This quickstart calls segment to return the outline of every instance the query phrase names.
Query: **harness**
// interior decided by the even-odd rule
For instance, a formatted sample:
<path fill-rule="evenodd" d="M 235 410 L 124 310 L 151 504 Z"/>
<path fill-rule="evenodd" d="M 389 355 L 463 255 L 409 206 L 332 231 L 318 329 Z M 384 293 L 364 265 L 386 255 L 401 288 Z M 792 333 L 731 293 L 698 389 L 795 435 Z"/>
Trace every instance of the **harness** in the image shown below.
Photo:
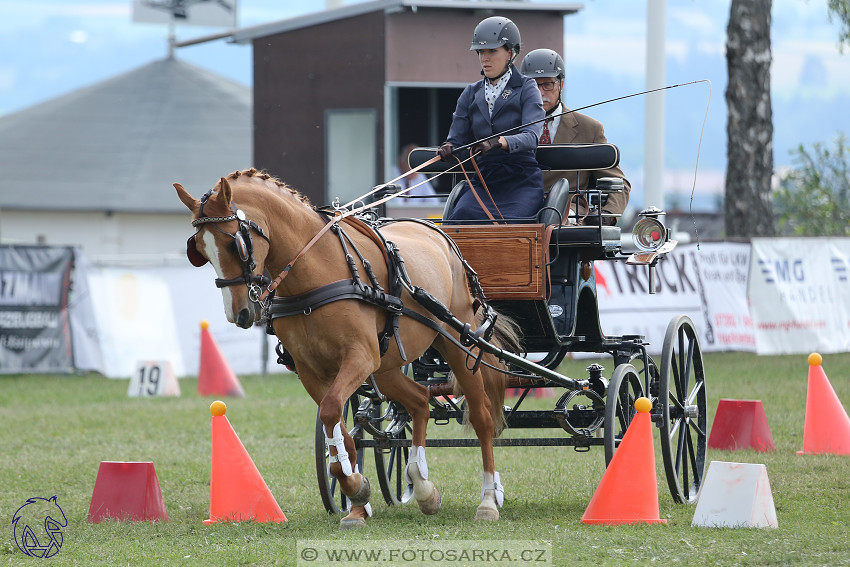
<path fill-rule="evenodd" d="M 356 217 L 346 217 L 346 222 L 357 230 L 370 234 L 372 240 L 380 245 L 387 263 L 389 291 L 382 289 L 370 265 L 350 238 L 341 223 L 330 229 L 337 234 L 343 248 L 352 278 L 331 283 L 293 297 L 274 297 L 268 310 L 269 331 L 272 335 L 271 324 L 274 318 L 299 315 L 309 315 L 313 309 L 332 302 L 347 299 L 354 299 L 374 305 L 388 312 L 387 322 L 378 337 L 381 357 L 387 352 L 390 337 L 394 336 L 402 359 L 408 361 L 398 333 L 398 320 L 401 315 L 409 317 L 440 334 L 475 360 L 471 370 L 476 371 L 484 354 L 483 348 L 476 356 L 469 348 L 482 340 L 489 340 L 494 332 L 497 313 L 487 304 L 477 274 L 462 257 L 456 243 L 432 223 L 418 219 L 404 219 L 428 226 L 442 234 L 463 263 L 466 272 L 469 287 L 474 299 L 473 310 L 482 310 L 482 323 L 475 329 L 468 323 L 464 323 L 457 319 L 447 307 L 425 290 L 412 284 L 404 266 L 404 261 L 396 244 L 384 238 L 379 228 L 398 220 L 383 219 L 379 222 L 369 222 Z M 458 341 L 437 322 L 405 306 L 400 296 L 402 289 L 407 290 L 415 300 L 438 319 L 449 325 L 461 335 Z M 283 345 L 279 343 L 276 349 L 280 363 L 294 370 L 294 361 Z M 364 284 L 349 249 L 350 245 L 363 265 L 370 283 Z M 326 219 L 331 215 L 326 211 L 319 211 Z"/>
<path fill-rule="evenodd" d="M 477 357 L 469 348 L 482 340 L 489 340 L 495 330 L 496 312 L 487 304 L 477 274 L 462 257 L 456 243 L 434 224 L 420 219 L 404 219 L 425 225 L 442 235 L 463 264 L 474 301 L 473 308 L 476 312 L 482 308 L 482 323 L 475 329 L 457 319 L 448 308 L 424 289 L 412 285 L 397 245 L 383 237 L 379 228 L 398 220 L 367 221 L 360 217 L 348 216 L 342 218 L 338 211 L 320 209 L 316 211 L 324 218 L 326 225 L 288 265 L 274 281 L 266 269 L 262 275 L 253 275 L 256 263 L 251 232 L 254 232 L 271 244 L 270 240 L 261 227 L 247 218 L 244 212 L 231 202 L 231 216 L 205 217 L 203 210 L 212 193 L 212 189 L 202 197 L 198 215 L 191 225 L 212 224 L 215 229 L 233 239 L 233 245 L 242 263 L 242 276 L 228 279 L 216 278 L 215 283 L 218 288 L 243 284 L 249 286 L 249 299 L 259 305 L 267 322 L 267 333 L 273 334 L 272 323 L 275 318 L 310 314 L 314 309 L 333 302 L 348 299 L 363 301 L 387 311 L 387 321 L 378 338 L 381 357 L 388 351 L 390 336 L 394 337 L 402 359 L 408 361 L 399 334 L 399 316 L 405 315 L 433 330 L 475 359 L 473 373 L 480 365 L 484 350 L 480 348 Z M 293 265 L 327 230 L 336 234 L 345 255 L 351 278 L 330 283 L 296 296 L 280 297 L 273 295 L 277 286 Z M 379 246 L 387 266 L 389 291 L 382 287 L 369 262 L 346 231 L 347 226 L 364 234 Z M 460 334 L 460 340 L 456 339 L 437 322 L 405 306 L 400 296 L 403 289 L 408 291 L 416 301 L 441 321 L 449 325 Z M 203 266 L 208 260 L 196 249 L 196 233 L 187 240 L 187 257 L 194 266 Z M 294 361 L 281 343 L 276 348 L 280 363 L 294 369 Z M 233 220 L 239 223 L 235 234 L 224 231 L 216 224 Z M 368 280 L 364 283 L 354 257 L 359 259 Z"/>
<path fill-rule="evenodd" d="M 286 297 L 274 297 L 268 310 L 269 326 L 275 318 L 299 315 L 309 315 L 314 309 L 335 301 L 347 299 L 357 299 L 387 310 L 388 316 L 384 329 L 378 336 L 381 357 L 385 354 L 389 346 L 389 338 L 393 336 L 403 360 L 407 360 L 398 331 L 398 318 L 404 311 L 404 306 L 400 297 L 403 284 L 403 262 L 394 243 L 385 239 L 379 231 L 364 221 L 355 217 L 347 217 L 345 221 L 370 237 L 381 247 L 388 270 L 388 291 L 382 287 L 369 261 L 358 248 L 341 223 L 336 223 L 329 229 L 337 236 L 344 253 L 347 265 L 351 274 L 351 279 L 336 281 L 296 296 Z M 360 261 L 368 279 L 368 284 L 362 281 L 351 249 Z M 326 222 L 331 222 L 332 214 L 327 211 L 319 210 Z"/>

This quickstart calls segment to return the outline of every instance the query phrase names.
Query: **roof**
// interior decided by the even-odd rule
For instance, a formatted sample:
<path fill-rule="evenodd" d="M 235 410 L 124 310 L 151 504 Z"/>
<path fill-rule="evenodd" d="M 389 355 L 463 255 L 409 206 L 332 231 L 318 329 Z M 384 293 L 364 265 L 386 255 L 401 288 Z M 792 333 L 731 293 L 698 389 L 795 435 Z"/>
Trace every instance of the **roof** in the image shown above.
<path fill-rule="evenodd" d="M 62 210 L 132 212 L 186 212 L 175 195 L 172 182 L 179 182 L 196 195 L 210 189 L 220 176 L 252 164 L 252 89 L 180 60 L 165 59 L 10 115 L 0 117 L 0 210 Z"/>
<path fill-rule="evenodd" d="M 388 13 L 399 11 L 415 11 L 419 9 L 448 9 L 457 10 L 498 12 L 502 13 L 514 11 L 535 11 L 550 12 L 561 16 L 577 12 L 584 8 L 584 4 L 573 2 L 542 3 L 536 2 L 520 2 L 513 0 L 375 0 L 347 5 L 334 9 L 316 12 L 302 16 L 235 30 L 230 34 L 232 43 L 248 43 L 254 39 L 312 26 L 382 10 Z"/>

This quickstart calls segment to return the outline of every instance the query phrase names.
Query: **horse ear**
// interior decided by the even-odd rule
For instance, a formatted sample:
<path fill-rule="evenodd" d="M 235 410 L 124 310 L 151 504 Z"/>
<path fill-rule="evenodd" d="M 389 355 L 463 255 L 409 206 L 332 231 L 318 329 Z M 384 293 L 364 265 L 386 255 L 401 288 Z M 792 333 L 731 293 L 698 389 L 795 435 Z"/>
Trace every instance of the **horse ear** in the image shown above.
<path fill-rule="evenodd" d="M 232 200 L 232 189 L 228 181 L 223 177 L 222 177 L 220 181 L 221 187 L 221 193 L 225 200 L 228 208 Z"/>
<path fill-rule="evenodd" d="M 192 212 L 196 211 L 199 207 L 199 201 L 197 200 L 188 193 L 181 184 L 177 183 L 172 183 L 177 192 L 179 198 Z"/>

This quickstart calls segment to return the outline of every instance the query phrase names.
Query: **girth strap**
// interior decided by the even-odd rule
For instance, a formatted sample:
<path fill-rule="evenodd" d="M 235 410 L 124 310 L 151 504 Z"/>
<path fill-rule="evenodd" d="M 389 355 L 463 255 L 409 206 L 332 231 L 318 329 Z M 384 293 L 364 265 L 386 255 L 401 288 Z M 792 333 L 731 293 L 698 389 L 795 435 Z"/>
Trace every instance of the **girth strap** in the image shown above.
<path fill-rule="evenodd" d="M 275 297 L 272 301 L 269 311 L 269 318 L 274 318 L 308 314 L 314 309 L 335 301 L 347 299 L 353 299 L 367 302 L 392 312 L 401 313 L 403 306 L 401 299 L 377 290 L 368 286 L 360 286 L 352 280 L 341 280 L 320 287 L 300 295 L 291 297 Z"/>

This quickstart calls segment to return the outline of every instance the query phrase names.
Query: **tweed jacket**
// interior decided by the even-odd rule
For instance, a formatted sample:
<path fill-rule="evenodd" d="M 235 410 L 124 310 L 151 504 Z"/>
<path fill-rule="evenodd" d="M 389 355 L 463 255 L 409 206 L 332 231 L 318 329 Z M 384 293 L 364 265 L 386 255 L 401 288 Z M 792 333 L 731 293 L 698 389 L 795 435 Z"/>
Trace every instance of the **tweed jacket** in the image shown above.
<path fill-rule="evenodd" d="M 557 180 L 563 177 L 569 180 L 571 191 L 577 186 L 579 190 L 585 190 L 590 186 L 595 186 L 596 179 L 607 177 L 613 177 L 622 178 L 624 182 L 624 193 L 610 194 L 606 204 L 603 208 L 603 212 L 622 214 L 625 210 L 629 199 L 630 185 L 619 165 L 608 169 L 588 171 L 551 172 L 545 170 L 543 174 L 545 187 L 547 192 Z M 554 144 L 585 143 L 608 143 L 604 133 L 603 125 L 598 121 L 584 114 L 576 112 L 571 112 L 561 116 L 559 125 L 553 140 Z M 586 209 L 582 200 L 578 213 L 583 215 Z M 561 103 L 559 113 L 569 110 Z M 575 183 L 578 175 L 578 184 Z"/>

